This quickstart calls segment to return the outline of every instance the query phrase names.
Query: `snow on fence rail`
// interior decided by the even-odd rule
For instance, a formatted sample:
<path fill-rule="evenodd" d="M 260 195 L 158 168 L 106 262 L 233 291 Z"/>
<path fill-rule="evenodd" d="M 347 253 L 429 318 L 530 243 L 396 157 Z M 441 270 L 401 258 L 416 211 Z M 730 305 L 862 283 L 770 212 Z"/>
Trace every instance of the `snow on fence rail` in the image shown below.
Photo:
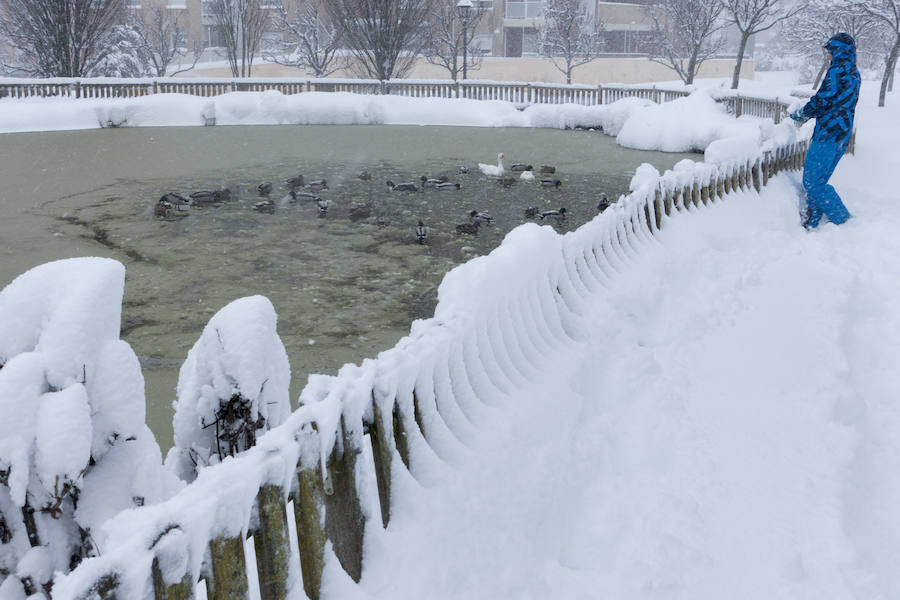
<path fill-rule="evenodd" d="M 286 95 L 317 91 L 430 98 L 462 98 L 506 101 L 518 105 L 570 103 L 584 105 L 610 104 L 625 97 L 637 97 L 661 103 L 689 95 L 692 91 L 616 84 L 590 85 L 566 85 L 535 83 L 468 80 L 464 81 L 399 79 L 384 81 L 374 80 L 325 78 L 321 79 L 221 78 L 200 79 L 188 78 L 167 78 L 130 80 L 114 79 L 0 79 L 0 98 L 60 97 L 83 98 L 127 98 L 163 93 L 178 93 L 199 96 L 214 96 L 231 92 L 276 90 Z M 775 99 L 751 97 L 720 91 L 718 101 L 724 103 L 737 117 L 743 114 L 772 119 L 777 123 L 787 115 L 788 102 Z"/>
<path fill-rule="evenodd" d="M 636 177 L 631 192 L 611 208 L 569 235 L 558 235 L 550 228 L 530 224 L 514 229 L 498 249 L 450 271 L 442 283 L 434 318 L 414 322 L 410 334 L 389 350 L 359 365 L 345 365 L 336 376 L 312 376 L 301 396 L 301 407 L 244 454 L 202 470 L 196 480 L 166 502 L 124 511 L 105 524 L 100 556 L 86 559 L 73 572 L 55 579 L 53 598 L 190 598 L 204 581 L 209 599 L 245 599 L 249 588 L 245 540 L 251 534 L 262 600 L 297 596 L 301 584 L 307 597 L 318 600 L 325 563 L 335 558 L 350 577 L 359 582 L 363 566 L 363 540 L 367 527 L 387 526 L 392 516 L 391 489 L 397 476 L 419 478 L 436 462 L 449 460 L 476 435 L 478 416 L 495 400 L 528 385 L 555 348 L 581 336 L 580 318 L 592 295 L 612 287 L 617 273 L 678 213 L 689 213 L 738 191 L 760 190 L 776 172 L 802 169 L 808 142 L 798 142 L 741 162 L 713 164 L 682 162 L 673 171 Z M 299 543 L 295 548 L 288 531 L 295 526 Z M 294 570 L 291 556 L 299 556 L 301 574 Z"/>

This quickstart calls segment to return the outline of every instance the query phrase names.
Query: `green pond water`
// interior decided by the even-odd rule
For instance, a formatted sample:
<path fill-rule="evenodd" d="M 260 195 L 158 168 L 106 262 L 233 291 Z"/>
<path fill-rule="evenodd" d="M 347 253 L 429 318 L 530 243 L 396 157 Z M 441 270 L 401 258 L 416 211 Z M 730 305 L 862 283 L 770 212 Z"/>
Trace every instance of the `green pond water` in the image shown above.
<path fill-rule="evenodd" d="M 278 312 L 278 328 L 292 365 L 292 402 L 311 373 L 333 373 L 347 362 L 357 363 L 393 346 L 408 330 L 412 320 L 432 316 L 441 279 L 453 267 L 498 246 L 507 232 L 526 221 L 525 208 L 567 209 L 567 219 L 547 224 L 563 234 L 594 217 L 601 193 L 613 200 L 626 191 L 635 167 L 646 161 L 663 170 L 689 155 L 636 151 L 617 147 L 613 139 L 595 131 L 403 126 L 257 126 L 241 127 L 108 129 L 0 135 L 0 286 L 42 262 L 77 256 L 108 256 L 124 262 L 127 271 L 121 335 L 141 358 L 147 385 L 148 421 L 164 451 L 172 445 L 171 420 L 178 368 L 210 317 L 228 302 L 253 293 L 268 296 Z M 507 167 L 516 162 L 555 166 L 562 185 L 551 189 L 520 180 L 507 188 L 478 171 L 477 162 L 494 163 L 500 151 Z M 193 207 L 184 217 L 155 217 L 152 206 L 165 193 L 230 188 L 232 200 L 215 206 Z M 312 200 L 290 200 L 285 180 L 301 173 L 308 181 L 326 178 L 329 189 L 317 193 L 330 202 L 323 217 Z M 462 185 L 459 191 L 390 192 L 384 182 L 418 181 L 420 176 L 446 176 Z M 473 210 L 489 212 L 496 220 L 473 235 L 458 234 L 454 228 Z M 260 182 L 272 182 L 275 208 L 271 214 L 254 211 Z M 414 228 L 421 218 L 430 231 L 427 245 L 416 244 Z M 353 203 L 370 203 L 373 214 L 364 218 L 350 218 Z M 357 177 L 364 169 L 373 176 L 367 182 Z M 469 174 L 459 174 L 459 166 L 469 166 Z"/>

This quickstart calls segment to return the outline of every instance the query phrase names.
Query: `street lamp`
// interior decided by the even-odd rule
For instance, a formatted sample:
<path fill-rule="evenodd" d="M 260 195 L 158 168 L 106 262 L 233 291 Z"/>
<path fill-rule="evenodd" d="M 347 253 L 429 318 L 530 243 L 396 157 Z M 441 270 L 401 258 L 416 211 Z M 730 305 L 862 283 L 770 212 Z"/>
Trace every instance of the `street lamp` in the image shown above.
<path fill-rule="evenodd" d="M 467 79 L 467 37 L 468 17 L 469 11 L 473 6 L 472 0 L 459 0 L 456 6 L 456 10 L 458 15 L 462 21 L 463 33 L 463 79 Z"/>

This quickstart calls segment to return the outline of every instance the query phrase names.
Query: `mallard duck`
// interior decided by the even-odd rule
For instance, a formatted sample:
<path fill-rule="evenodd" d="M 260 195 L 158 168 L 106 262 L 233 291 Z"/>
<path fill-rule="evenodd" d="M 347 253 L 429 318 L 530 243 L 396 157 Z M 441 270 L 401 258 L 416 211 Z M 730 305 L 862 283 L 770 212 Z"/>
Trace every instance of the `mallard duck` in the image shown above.
<path fill-rule="evenodd" d="M 539 212 L 539 216 L 541 220 L 542 220 L 548 217 L 553 217 L 559 219 L 564 219 L 566 214 L 566 209 L 563 207 L 558 209 Z"/>
<path fill-rule="evenodd" d="M 273 190 L 273 186 L 271 182 L 264 182 L 259 184 L 257 188 L 258 192 L 260 196 L 268 196 L 271 192 Z"/>
<path fill-rule="evenodd" d="M 540 168 L 540 173 L 543 174 L 555 174 L 556 170 L 555 166 L 546 165 L 542 165 Z"/>
<path fill-rule="evenodd" d="M 259 212 L 269 213 L 273 213 L 275 209 L 275 204 L 273 200 L 267 198 L 254 204 L 253 209 Z"/>
<path fill-rule="evenodd" d="M 472 210 L 469 214 L 471 220 L 475 222 L 482 222 L 488 224 L 493 223 L 493 217 L 486 213 Z"/>
<path fill-rule="evenodd" d="M 325 179 L 318 180 L 310 181 L 307 187 L 314 191 L 320 191 L 329 189 L 327 183 Z"/>
<path fill-rule="evenodd" d="M 305 183 L 304 176 L 301 174 L 294 177 L 292 177 L 286 180 L 289 190 L 293 191 L 300 188 L 304 187 Z"/>
<path fill-rule="evenodd" d="M 358 179 L 365 181 L 367 181 L 371 180 L 372 176 L 371 175 L 367 170 L 364 170 L 357 175 Z"/>
<path fill-rule="evenodd" d="M 480 225 L 480 221 L 472 221 L 464 223 L 458 224 L 457 223 L 456 228 L 457 233 L 469 234 L 473 235 L 477 233 L 479 229 Z"/>
<path fill-rule="evenodd" d="M 316 202 L 318 211 L 320 215 L 324 216 L 327 212 L 329 205 L 329 201 L 323 198 L 319 198 Z"/>
<path fill-rule="evenodd" d="M 435 188 L 439 190 L 458 190 L 462 187 L 459 183 L 455 182 L 441 182 L 437 184 L 436 183 Z"/>
<path fill-rule="evenodd" d="M 365 202 L 367 203 L 352 203 L 349 210 L 349 218 L 354 221 L 364 219 L 372 215 L 372 203 Z"/>
<path fill-rule="evenodd" d="M 521 163 L 514 163 L 510 168 L 511 171 L 523 172 L 526 171 L 533 171 L 533 166 L 529 164 L 528 165 Z"/>
<path fill-rule="evenodd" d="M 597 210 L 601 213 L 606 210 L 610 206 L 610 202 L 605 194 L 602 194 L 597 206 Z"/>
<path fill-rule="evenodd" d="M 505 187 L 509 187 L 515 184 L 518 178 L 509 176 L 505 176 L 497 179 L 499 184 Z"/>
<path fill-rule="evenodd" d="M 468 167 L 466 166 L 461 166 L 458 168 L 458 172 L 461 174 L 468 174 L 470 171 Z"/>
<path fill-rule="evenodd" d="M 405 182 L 398 184 L 394 184 L 391 180 L 387 180 L 386 184 L 391 191 L 417 191 L 418 189 L 415 183 L 409 182 Z"/>
<path fill-rule="evenodd" d="M 203 190 L 192 192 L 189 196 L 192 204 L 197 205 L 206 205 L 224 202 L 230 199 L 230 190 L 226 188 L 225 189 L 215 190 Z"/>
<path fill-rule="evenodd" d="M 491 176 L 502 176 L 504 173 L 504 169 L 502 161 L 505 155 L 502 152 L 497 155 L 497 165 L 494 165 L 482 163 L 478 163 L 479 168 L 483 174 Z"/>
<path fill-rule="evenodd" d="M 419 220 L 414 232 L 416 239 L 419 244 L 425 244 L 427 241 L 428 232 L 422 220 Z"/>
<path fill-rule="evenodd" d="M 446 182 L 448 178 L 429 178 L 424 175 L 420 177 L 421 184 L 423 188 L 435 188 L 438 184 Z"/>
<path fill-rule="evenodd" d="M 299 192 L 292 190 L 290 193 L 291 198 L 295 200 L 300 199 L 304 199 L 309 200 L 318 201 L 321 197 L 316 194 L 308 192 Z"/>
<path fill-rule="evenodd" d="M 154 205 L 154 215 L 164 217 L 173 214 L 177 214 L 181 216 L 187 215 L 190 208 L 190 201 L 179 194 L 171 193 L 167 193 L 160 198 Z"/>
<path fill-rule="evenodd" d="M 557 188 L 561 186 L 561 180 L 557 179 L 549 178 L 543 178 L 539 181 L 542 187 L 550 187 Z"/>
<path fill-rule="evenodd" d="M 527 207 L 524 212 L 525 218 L 533 219 L 538 216 L 539 212 L 539 207 Z"/>

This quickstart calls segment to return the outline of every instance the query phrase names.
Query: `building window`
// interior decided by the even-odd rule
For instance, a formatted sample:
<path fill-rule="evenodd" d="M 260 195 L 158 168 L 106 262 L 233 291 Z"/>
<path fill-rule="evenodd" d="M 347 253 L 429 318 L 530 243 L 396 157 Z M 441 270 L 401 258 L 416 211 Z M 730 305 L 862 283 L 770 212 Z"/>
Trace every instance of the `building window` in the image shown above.
<path fill-rule="evenodd" d="M 486 34 L 475 34 L 472 44 L 472 50 L 481 55 L 491 55 L 493 51 L 493 34 L 488 33 Z"/>
<path fill-rule="evenodd" d="M 204 25 L 204 48 L 217 47 L 225 47 L 225 37 L 223 28 L 218 25 Z"/>
<path fill-rule="evenodd" d="M 216 6 L 213 0 L 201 0 L 201 17 L 211 17 L 215 16 L 216 12 Z"/>
<path fill-rule="evenodd" d="M 539 52 L 538 33 L 535 28 L 511 27 L 505 28 L 505 56 L 510 57 L 537 56 Z"/>
<path fill-rule="evenodd" d="M 506 0 L 506 18 L 513 19 L 526 19 L 539 18 L 541 14 L 541 0 Z"/>

